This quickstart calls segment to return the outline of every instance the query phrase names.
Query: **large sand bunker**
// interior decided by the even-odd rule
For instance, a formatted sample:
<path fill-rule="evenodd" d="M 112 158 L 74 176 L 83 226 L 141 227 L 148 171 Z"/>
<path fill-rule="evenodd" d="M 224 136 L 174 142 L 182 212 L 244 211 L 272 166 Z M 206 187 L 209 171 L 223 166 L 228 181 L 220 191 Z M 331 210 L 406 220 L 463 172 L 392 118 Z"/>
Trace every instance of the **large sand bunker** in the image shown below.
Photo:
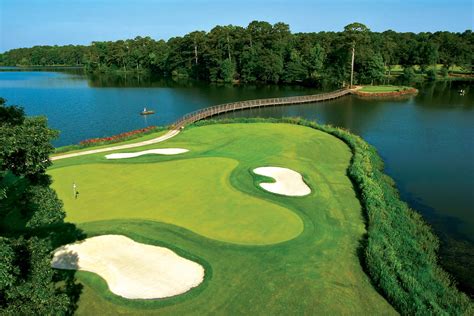
<path fill-rule="evenodd" d="M 303 180 L 301 174 L 293 170 L 287 168 L 275 167 L 261 167 L 253 170 L 254 173 L 265 176 L 270 177 L 275 179 L 275 183 L 260 183 L 261 187 L 266 190 L 273 193 L 289 196 L 302 196 L 310 194 L 311 190 L 308 186 Z"/>
<path fill-rule="evenodd" d="M 179 148 L 164 148 L 162 149 L 154 149 L 143 151 L 131 153 L 117 153 L 106 155 L 106 159 L 117 159 L 132 158 L 148 154 L 172 155 L 174 155 L 184 153 L 189 151 L 190 150 Z"/>
<path fill-rule="evenodd" d="M 166 248 L 138 243 L 127 237 L 119 235 L 104 235 L 86 239 L 80 242 L 66 245 L 55 250 L 51 265 L 55 268 L 73 270 L 82 270 L 95 273 L 105 279 L 111 291 L 120 296 L 131 299 L 152 299 L 169 297 L 184 293 L 200 284 L 204 278 L 204 268 L 197 263 L 181 257 L 174 252 Z"/>

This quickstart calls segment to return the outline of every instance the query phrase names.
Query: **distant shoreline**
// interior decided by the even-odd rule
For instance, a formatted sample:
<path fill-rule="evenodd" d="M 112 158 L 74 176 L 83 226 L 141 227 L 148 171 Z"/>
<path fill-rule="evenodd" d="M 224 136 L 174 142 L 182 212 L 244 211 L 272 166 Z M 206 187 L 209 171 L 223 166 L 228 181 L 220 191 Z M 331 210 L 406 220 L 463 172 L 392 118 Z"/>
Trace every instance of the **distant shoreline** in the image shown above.
<path fill-rule="evenodd" d="M 83 69 L 86 67 L 82 66 L 75 66 L 59 65 L 43 66 L 37 65 L 39 66 L 0 66 L 0 71 L 21 71 L 36 70 L 40 71 L 45 70 L 53 70 L 72 69 Z"/>

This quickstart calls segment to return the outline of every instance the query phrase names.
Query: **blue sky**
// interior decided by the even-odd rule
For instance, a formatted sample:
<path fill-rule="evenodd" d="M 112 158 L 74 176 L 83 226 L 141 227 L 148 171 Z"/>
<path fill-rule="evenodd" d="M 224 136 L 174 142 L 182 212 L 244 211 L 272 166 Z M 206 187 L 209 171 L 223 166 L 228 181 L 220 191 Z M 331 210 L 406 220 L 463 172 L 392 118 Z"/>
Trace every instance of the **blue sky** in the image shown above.
<path fill-rule="evenodd" d="M 0 0 L 0 52 L 13 48 L 43 45 L 88 44 L 92 41 L 125 39 L 137 36 L 149 36 L 156 39 L 167 39 L 174 36 L 180 36 L 194 30 L 209 30 L 216 25 L 226 25 L 230 24 L 244 26 L 253 20 L 263 20 L 273 23 L 281 21 L 289 24 L 292 32 L 327 31 L 340 31 L 346 25 L 355 21 L 365 23 L 372 31 L 383 31 L 389 29 L 415 32 L 445 30 L 450 31 L 462 31 L 473 28 L 474 18 L 473 0 L 452 0 L 448 1 L 432 0 L 395 1 L 391 0 L 360 0 L 356 1 L 304 0 L 283 1 L 279 0 L 240 0 L 236 1 L 198 0 L 65 0 Z"/>

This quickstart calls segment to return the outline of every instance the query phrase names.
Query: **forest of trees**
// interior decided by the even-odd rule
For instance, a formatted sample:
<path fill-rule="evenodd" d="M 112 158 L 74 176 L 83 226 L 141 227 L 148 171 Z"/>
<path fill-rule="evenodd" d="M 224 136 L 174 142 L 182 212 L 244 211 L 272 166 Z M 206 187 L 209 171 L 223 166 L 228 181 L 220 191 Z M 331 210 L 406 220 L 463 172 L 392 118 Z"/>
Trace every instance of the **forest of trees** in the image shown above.
<path fill-rule="evenodd" d="M 460 33 L 445 32 L 425 33 L 399 33 L 389 30 L 381 33 L 373 32 L 361 23 L 348 24 L 341 32 L 291 33 L 288 25 L 283 23 L 270 24 L 262 21 L 253 21 L 246 28 L 237 26 L 217 26 L 208 32 L 194 31 L 182 37 L 174 37 L 166 41 L 142 37 L 126 40 L 94 42 L 90 45 L 44 46 L 13 49 L 0 55 L 0 66 L 80 66 L 91 72 L 145 72 L 167 77 L 184 77 L 213 82 L 311 83 L 326 80 L 339 84 L 349 83 L 351 67 L 351 53 L 355 50 L 355 83 L 369 83 L 381 80 L 388 75 L 397 64 L 401 66 L 405 77 L 413 76 L 415 71 L 429 75 L 433 65 L 441 64 L 446 74 L 456 66 L 472 74 L 474 62 L 474 35 L 470 29 Z M 46 119 L 41 117 L 26 117 L 21 107 L 7 106 L 5 100 L 0 99 L 0 315 L 28 315 L 34 313 L 40 315 L 57 315 L 70 314 L 75 310 L 81 287 L 75 280 L 73 271 L 55 270 L 50 267 L 51 253 L 56 247 L 86 237 L 75 226 L 64 222 L 65 214 L 62 203 L 50 186 L 51 181 L 45 170 L 50 166 L 49 156 L 54 149 L 50 142 L 58 133 L 48 128 Z"/>
<path fill-rule="evenodd" d="M 472 72 L 474 60 L 474 35 L 470 29 L 460 33 L 445 32 L 425 33 L 399 33 L 389 30 L 381 33 L 373 32 L 362 24 L 354 23 L 347 26 L 340 32 L 297 33 L 292 35 L 289 25 L 282 23 L 272 24 L 260 21 L 252 21 L 246 28 L 237 26 L 217 26 L 209 32 L 195 31 L 180 37 L 173 37 L 167 41 L 141 37 L 135 39 L 101 42 L 94 42 L 89 46 L 37 46 L 30 48 L 13 49 L 0 55 L 0 64 L 7 66 L 24 65 L 54 65 L 83 66 L 90 72 L 130 71 L 149 72 L 163 76 L 173 76 L 188 77 L 205 81 L 290 83 L 326 79 L 339 84 L 349 81 L 351 52 L 355 44 L 355 83 L 368 83 L 380 80 L 389 73 L 395 65 L 402 65 L 405 76 L 413 75 L 415 65 L 418 72 L 429 74 L 430 66 L 442 63 L 445 76 L 455 65 L 467 72 Z"/>
<path fill-rule="evenodd" d="M 57 132 L 48 128 L 46 118 L 42 117 L 26 117 L 22 108 L 14 106 L 6 106 L 4 98 L 0 98 L 0 266 L 0 315 L 71 315 L 75 309 L 82 285 L 75 283 L 74 271 L 56 270 L 51 268 L 51 252 L 61 245 L 84 237 L 75 225 L 64 223 L 65 214 L 62 203 L 50 186 L 51 180 L 45 173 L 50 164 L 49 155 L 55 150 L 49 141 L 57 136 Z"/>

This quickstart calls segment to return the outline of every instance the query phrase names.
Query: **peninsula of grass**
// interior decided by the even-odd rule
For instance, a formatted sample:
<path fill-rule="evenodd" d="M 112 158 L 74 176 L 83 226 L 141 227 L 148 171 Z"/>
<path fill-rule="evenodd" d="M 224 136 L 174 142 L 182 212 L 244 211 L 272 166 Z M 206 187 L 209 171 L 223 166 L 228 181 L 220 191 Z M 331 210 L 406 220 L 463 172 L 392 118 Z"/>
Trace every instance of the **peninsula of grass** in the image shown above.
<path fill-rule="evenodd" d="M 395 314 L 396 310 L 404 314 L 469 314 L 472 307 L 467 297 L 458 292 L 436 262 L 437 239 L 418 215 L 401 202 L 391 180 L 382 173 L 383 164 L 373 148 L 359 138 L 343 130 L 300 120 L 269 120 L 241 119 L 240 123 L 226 124 L 214 121 L 197 122 L 166 142 L 135 148 L 130 151 L 139 151 L 155 148 L 187 148 L 189 152 L 173 156 L 148 155 L 122 160 L 106 160 L 103 153 L 55 161 L 49 172 L 53 178 L 53 186 L 64 203 L 68 220 L 76 223 L 89 237 L 108 234 L 120 234 L 142 243 L 167 247 L 179 254 L 202 264 L 206 269 L 205 283 L 185 294 L 161 300 L 127 300 L 112 294 L 103 279 L 89 272 L 77 272 L 78 279 L 84 286 L 77 311 L 79 315 L 157 314 Z M 287 167 L 302 174 L 312 192 L 303 197 L 287 197 L 264 191 L 258 184 L 272 180 L 255 174 L 251 170 L 265 166 Z M 74 181 L 80 193 L 77 199 L 73 198 L 72 187 Z"/>
<path fill-rule="evenodd" d="M 412 87 L 405 86 L 385 85 L 377 85 L 373 86 L 364 86 L 360 89 L 356 90 L 355 93 L 356 94 L 363 97 L 377 97 L 398 96 L 415 94 L 419 91 Z"/>

